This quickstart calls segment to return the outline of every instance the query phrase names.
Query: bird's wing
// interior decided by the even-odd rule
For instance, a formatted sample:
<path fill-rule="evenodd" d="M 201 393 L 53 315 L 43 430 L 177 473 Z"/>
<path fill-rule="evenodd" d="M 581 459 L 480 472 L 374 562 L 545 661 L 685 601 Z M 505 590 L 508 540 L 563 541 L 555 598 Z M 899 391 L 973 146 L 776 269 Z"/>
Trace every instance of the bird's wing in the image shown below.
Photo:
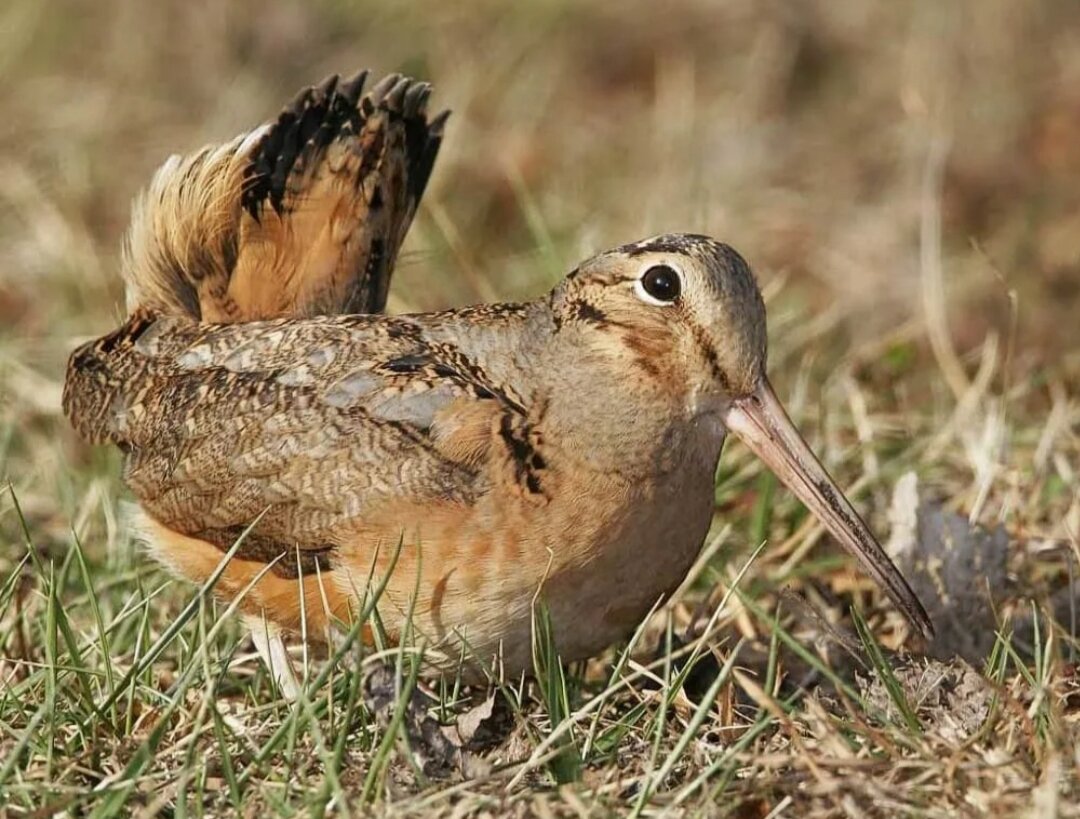
<path fill-rule="evenodd" d="M 393 264 L 436 159 L 447 111 L 429 121 L 425 109 L 431 86 L 392 74 L 362 95 L 365 72 L 343 82 L 334 77 L 301 92 L 274 121 L 221 146 L 211 146 L 187 157 L 174 157 L 164 164 L 134 208 L 124 267 L 130 310 L 143 309 L 210 322 L 237 322 L 289 316 L 379 312 L 384 308 Z"/>
<path fill-rule="evenodd" d="M 497 446 L 513 444 L 511 424 L 523 417 L 524 409 L 455 346 L 426 339 L 419 325 L 407 317 L 348 316 L 208 326 L 136 313 L 120 330 L 82 347 L 72 355 L 65 392 L 65 410 L 81 433 L 90 440 L 113 440 L 127 455 L 127 482 L 149 515 L 173 530 L 227 547 L 255 518 L 260 518 L 245 549 L 331 549 L 336 531 L 389 503 L 471 503 L 484 488 L 485 466 Z"/>

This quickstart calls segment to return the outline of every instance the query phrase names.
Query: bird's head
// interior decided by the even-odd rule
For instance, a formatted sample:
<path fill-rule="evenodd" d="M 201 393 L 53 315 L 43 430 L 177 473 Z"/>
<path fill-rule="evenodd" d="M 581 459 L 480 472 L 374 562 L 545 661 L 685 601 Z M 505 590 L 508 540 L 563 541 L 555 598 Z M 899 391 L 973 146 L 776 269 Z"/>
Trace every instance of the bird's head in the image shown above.
<path fill-rule="evenodd" d="M 686 400 L 694 414 L 719 411 L 734 396 L 749 394 L 764 375 L 766 354 L 766 311 L 752 272 L 739 254 L 728 246 L 704 236 L 687 234 L 666 234 L 602 253 L 583 263 L 558 289 L 560 316 L 583 327 L 582 340 L 595 353 L 626 359 L 647 388 L 652 387 Z"/>
<path fill-rule="evenodd" d="M 584 356 L 626 364 L 611 369 L 626 373 L 626 389 L 653 391 L 669 405 L 672 400 L 694 417 L 711 416 L 750 447 L 861 563 L 907 617 L 923 634 L 932 634 L 932 626 L 920 602 L 867 527 L 807 445 L 778 400 L 766 376 L 767 335 L 765 306 L 750 267 L 734 249 L 703 235 L 665 234 L 601 253 L 580 265 L 553 293 L 552 303 L 558 323 L 573 326 Z"/>

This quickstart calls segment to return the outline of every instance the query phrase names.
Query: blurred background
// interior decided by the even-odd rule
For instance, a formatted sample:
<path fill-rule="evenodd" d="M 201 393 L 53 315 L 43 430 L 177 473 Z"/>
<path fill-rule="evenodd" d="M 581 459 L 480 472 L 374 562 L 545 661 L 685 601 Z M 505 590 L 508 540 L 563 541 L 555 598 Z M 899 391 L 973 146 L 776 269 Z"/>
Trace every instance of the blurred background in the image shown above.
<path fill-rule="evenodd" d="M 961 394 L 989 355 L 993 385 L 1022 378 L 1035 419 L 1052 404 L 1047 391 L 1077 382 L 1080 329 L 1080 4 L 1067 0 L 894 3 L 888 0 L 599 2 L 340 2 L 176 0 L 4 0 L 0 19 L 0 476 L 15 481 L 34 520 L 60 534 L 95 502 L 73 470 L 98 456 L 77 445 L 58 413 L 64 361 L 76 342 L 114 328 L 123 313 L 117 258 L 132 198 L 166 156 L 226 139 L 272 117 L 296 90 L 331 73 L 403 71 L 434 82 L 433 108 L 453 108 L 447 139 L 395 279 L 390 308 L 399 311 L 539 294 L 588 253 L 664 230 L 704 231 L 734 245 L 749 259 L 769 293 L 774 370 L 829 377 L 839 365 L 898 418 L 943 395 Z"/>
<path fill-rule="evenodd" d="M 390 310 L 420 310 L 540 295 L 589 253 L 664 231 L 702 231 L 734 245 L 755 268 L 768 301 L 771 379 L 812 446 L 900 561 L 936 619 L 938 656 L 992 657 L 995 711 L 1008 718 L 960 743 L 952 717 L 927 697 L 926 733 L 902 735 L 816 706 L 725 769 L 712 768 L 713 751 L 687 753 L 678 768 L 709 765 L 743 815 L 789 812 L 809 816 L 802 800 L 833 799 L 848 812 L 894 804 L 899 814 L 1009 813 L 1032 793 L 1045 814 L 1060 775 L 1075 774 L 1077 645 L 1076 558 L 1080 558 L 1080 3 L 1075 0 L 612 0 L 608 2 L 456 0 L 0 0 L 0 680 L 28 680 L 0 717 L 0 759 L 18 760 L 31 740 L 26 768 L 0 764 L 27 801 L 38 781 L 59 798 L 101 789 L 143 754 L 142 735 L 167 737 L 137 790 L 164 806 L 173 787 L 220 788 L 227 761 L 180 729 L 158 734 L 162 691 L 201 662 L 194 619 L 128 692 L 122 743 L 86 693 L 137 660 L 173 630 L 193 593 L 143 558 L 125 521 L 119 452 L 79 442 L 60 411 L 65 362 L 75 345 L 116 328 L 124 313 L 118 259 L 132 199 L 167 156 L 227 140 L 274 117 L 296 91 L 333 73 L 402 71 L 435 84 L 430 109 L 452 108 L 446 140 L 395 275 Z M 669 608 L 676 634 L 690 634 L 735 586 L 844 674 L 856 655 L 829 649 L 822 624 L 855 603 L 887 649 L 903 644 L 907 629 L 870 582 L 836 554 L 801 506 L 735 441 L 716 475 L 717 518 L 700 582 Z M 597 790 L 645 804 L 660 746 L 648 698 L 636 692 L 612 703 L 611 757 L 598 739 Z M 304 730 L 289 734 L 282 770 L 242 797 L 249 815 L 301 786 L 326 795 Z M 773 626 L 732 597 L 722 633 L 751 640 L 738 663 L 761 667 Z M 258 700 L 264 681 L 246 660 L 220 679 L 223 709 Z M 57 656 L 58 624 L 70 620 L 90 652 Z M 215 652 L 227 660 L 246 649 L 235 621 Z M 741 717 L 721 706 L 719 742 L 742 735 Z M 252 708 L 252 737 L 266 736 L 278 717 Z M 667 611 L 655 617 L 646 638 L 661 647 Z M 1038 631 L 1038 605 L 1066 628 Z M 795 661 L 779 660 L 789 683 L 804 685 Z M 945 682 L 968 714 L 970 688 Z M 856 766 L 818 768 L 818 751 Z M 768 540 L 745 576 L 737 574 L 754 546 Z M 776 762 L 790 732 L 795 763 Z M 253 745 L 246 734 L 232 758 L 243 761 Z M 1018 673 L 1005 679 L 1009 641 Z M 364 769 L 348 761 L 347 788 Z"/>

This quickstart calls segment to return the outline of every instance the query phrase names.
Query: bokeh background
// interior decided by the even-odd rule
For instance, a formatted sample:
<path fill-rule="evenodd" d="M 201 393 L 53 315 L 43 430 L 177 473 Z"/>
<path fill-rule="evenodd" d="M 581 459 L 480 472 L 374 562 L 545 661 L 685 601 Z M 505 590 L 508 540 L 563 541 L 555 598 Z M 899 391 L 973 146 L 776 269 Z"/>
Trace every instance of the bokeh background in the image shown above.
<path fill-rule="evenodd" d="M 600 2 L 332 2 L 169 0 L 6 0 L 0 14 L 0 475 L 16 483 L 31 518 L 60 539 L 92 504 L 75 470 L 97 456 L 77 444 L 58 414 L 64 360 L 77 341 L 112 329 L 123 314 L 118 255 L 131 199 L 167 155 L 223 140 L 273 116 L 297 89 L 330 73 L 406 71 L 435 83 L 434 106 L 454 109 L 446 142 L 392 290 L 391 309 L 425 309 L 540 293 L 587 253 L 663 230 L 705 231 L 733 244 L 750 260 L 769 293 L 775 369 L 811 373 L 809 403 L 835 372 L 855 375 L 900 418 L 951 392 L 960 396 L 992 343 L 993 389 L 1006 393 L 1010 377 L 1023 382 L 1032 419 L 1052 405 L 1047 393 L 1077 383 L 1080 330 L 1080 4 L 1067 0 L 894 3 L 888 0 Z"/>
<path fill-rule="evenodd" d="M 363 67 L 416 74 L 436 84 L 434 105 L 453 108 L 452 126 L 397 289 L 398 305 L 427 308 L 457 301 L 534 293 L 537 254 L 551 254 L 542 269 L 553 279 L 584 253 L 665 229 L 706 231 L 741 248 L 765 280 L 783 279 L 811 307 L 860 317 L 854 332 L 871 334 L 920 316 L 920 226 L 929 198 L 940 203 L 944 268 L 956 344 L 963 350 L 980 344 L 989 327 L 1006 331 L 1009 287 L 1018 294 L 1022 349 L 1049 355 L 1068 351 L 1080 335 L 1080 6 L 1071 0 L 939 2 L 688 0 L 664 3 L 330 2 L 7 0 L 0 14 L 0 322 L 5 337 L 46 339 L 26 350 L 32 360 L 53 344 L 57 330 L 98 333 L 118 312 L 117 253 L 131 198 L 165 156 L 226 138 L 275 114 L 296 89 L 329 73 Z"/>
<path fill-rule="evenodd" d="M 339 0 L 0 0 L 0 760 L 17 805 L 36 806 L 35 786 L 75 813 L 147 746 L 141 738 L 177 674 L 201 663 L 194 620 L 154 663 L 127 703 L 123 737 L 87 703 L 174 625 L 194 593 L 142 559 L 123 520 L 119 453 L 79 442 L 60 412 L 64 365 L 75 344 L 115 328 L 124 313 L 118 262 L 131 199 L 168 155 L 221 141 L 274 117 L 297 90 L 337 71 L 406 72 L 435 84 L 432 108 L 453 108 L 448 135 L 390 291 L 393 312 L 541 294 L 587 254 L 664 230 L 706 232 L 735 245 L 756 269 L 769 303 L 771 378 L 812 445 L 883 540 L 915 542 L 916 503 L 963 536 L 919 539 L 927 559 L 919 581 L 939 625 L 938 653 L 977 643 L 976 666 L 986 654 L 1003 717 L 960 745 L 949 710 L 918 695 L 922 732 L 906 733 L 826 711 L 814 693 L 788 716 L 804 740 L 785 745 L 790 720 L 721 770 L 724 805 L 757 817 L 790 803 L 792 816 L 870 813 L 891 799 L 896 815 L 1012 815 L 1032 802 L 1049 811 L 1059 778 L 1061 816 L 1077 806 L 1077 573 L 1080 527 L 1080 1 L 1068 0 L 705 0 L 627 1 Z M 648 627 L 645 641 L 659 647 L 666 617 L 685 635 L 737 585 L 804 645 L 823 652 L 824 616 L 840 625 L 853 602 L 887 650 L 904 644 L 907 629 L 869 581 L 840 559 L 803 509 L 736 442 L 720 462 L 715 529 L 699 582 Z M 587 775 L 614 811 L 653 776 L 655 707 L 636 689 L 611 703 L 610 748 L 591 755 Z M 190 782 L 218 776 L 209 812 L 223 814 L 222 760 L 193 706 L 138 774 L 138 797 L 163 806 Z M 235 759 L 277 730 L 267 678 L 233 653 L 249 651 L 236 623 L 209 648 L 222 670 L 197 700 L 248 718 Z M 246 814 L 278 815 L 282 791 L 325 808 L 321 764 L 303 730 L 296 753 L 279 749 L 242 797 Z M 770 625 L 732 597 L 717 628 L 750 641 L 738 664 L 769 656 Z M 531 705 L 494 760 L 526 757 L 557 712 Z M 728 684 L 712 728 L 722 747 L 756 717 L 732 710 L 752 688 Z M 57 610 L 96 651 L 57 657 Z M 347 789 L 364 775 L 372 733 L 340 768 Z M 828 789 L 811 747 L 846 758 L 858 746 L 858 766 L 830 769 Z M 685 756 L 684 781 L 712 770 L 713 748 Z M 769 541 L 744 578 L 735 576 L 755 545 Z M 937 581 L 943 547 L 951 556 L 947 589 Z M 1060 624 L 1032 636 L 1040 609 Z M 850 669 L 849 654 L 832 652 L 830 666 Z M 76 541 L 89 568 L 76 579 Z M 603 677 L 610 653 L 586 669 Z M 791 686 L 805 680 L 782 658 Z M 917 679 L 946 679 L 912 664 Z M 485 785 L 501 799 L 503 780 Z M 529 783 L 514 798 L 529 804 Z"/>

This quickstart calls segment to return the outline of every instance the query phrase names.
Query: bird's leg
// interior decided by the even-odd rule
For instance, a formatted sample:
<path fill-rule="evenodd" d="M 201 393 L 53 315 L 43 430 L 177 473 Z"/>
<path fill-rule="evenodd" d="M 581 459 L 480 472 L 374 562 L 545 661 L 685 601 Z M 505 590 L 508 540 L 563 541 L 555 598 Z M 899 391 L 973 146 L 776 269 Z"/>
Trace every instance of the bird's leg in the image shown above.
<path fill-rule="evenodd" d="M 262 617 L 248 616 L 243 619 L 251 633 L 254 644 L 260 657 L 270 672 L 282 696 L 291 703 L 299 697 L 299 684 L 295 669 L 283 639 L 279 628 Z"/>

